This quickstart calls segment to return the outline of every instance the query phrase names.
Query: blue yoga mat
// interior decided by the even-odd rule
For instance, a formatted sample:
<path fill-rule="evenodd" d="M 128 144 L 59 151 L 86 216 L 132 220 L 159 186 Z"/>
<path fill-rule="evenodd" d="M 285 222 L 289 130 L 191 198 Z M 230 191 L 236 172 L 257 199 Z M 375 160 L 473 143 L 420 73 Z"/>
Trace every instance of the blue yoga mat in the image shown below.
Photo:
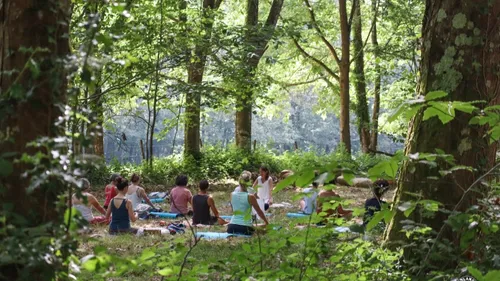
<path fill-rule="evenodd" d="M 183 216 L 180 214 L 171 213 L 161 212 L 152 212 L 149 214 L 163 218 L 177 218 Z"/>
<path fill-rule="evenodd" d="M 154 198 L 149 200 L 153 203 L 161 203 L 165 202 L 165 199 L 163 198 Z M 145 202 L 144 199 L 143 202 Z"/>
<path fill-rule="evenodd" d="M 287 213 L 286 217 L 287 216 L 289 218 L 303 218 L 311 216 L 303 213 Z"/>
<path fill-rule="evenodd" d="M 233 218 L 232 217 L 231 215 L 223 215 L 219 217 L 223 219 L 225 220 L 229 220 Z M 265 217 L 268 217 L 273 216 L 271 215 L 273 214 L 269 213 L 264 214 L 267 216 Z"/>
<path fill-rule="evenodd" d="M 248 238 L 252 237 L 248 235 L 234 234 L 227 233 L 209 232 L 197 232 L 196 235 L 197 238 L 201 238 L 209 240 L 213 240 L 226 239 L 230 237 L 239 237 Z"/>

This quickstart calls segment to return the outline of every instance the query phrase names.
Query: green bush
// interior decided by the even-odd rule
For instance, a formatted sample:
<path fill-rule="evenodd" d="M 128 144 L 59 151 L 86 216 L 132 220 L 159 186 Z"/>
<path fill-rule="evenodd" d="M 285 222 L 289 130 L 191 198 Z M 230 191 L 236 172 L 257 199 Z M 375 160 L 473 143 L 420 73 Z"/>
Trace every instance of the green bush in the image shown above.
<path fill-rule="evenodd" d="M 108 182 L 111 174 L 117 173 L 129 179 L 133 172 L 140 174 L 146 184 L 155 184 L 172 185 L 177 175 L 182 174 L 188 175 L 192 183 L 202 179 L 221 180 L 228 178 L 237 178 L 243 170 L 257 172 L 263 164 L 270 169 L 271 173 L 275 175 L 284 170 L 300 171 L 312 167 L 323 167 L 334 162 L 339 163 L 343 168 L 347 168 L 359 173 L 363 173 L 380 161 L 383 157 L 363 154 L 349 156 L 342 147 L 330 154 L 318 150 L 300 151 L 287 151 L 280 155 L 264 148 L 259 148 L 249 154 L 233 146 L 226 148 L 219 146 L 205 146 L 201 152 L 201 157 L 197 160 L 191 157 L 185 158 L 182 153 L 154 159 L 152 167 L 147 163 L 136 164 L 122 163 L 114 159 L 104 166 L 90 170 L 87 176 L 93 183 L 102 184 Z"/>

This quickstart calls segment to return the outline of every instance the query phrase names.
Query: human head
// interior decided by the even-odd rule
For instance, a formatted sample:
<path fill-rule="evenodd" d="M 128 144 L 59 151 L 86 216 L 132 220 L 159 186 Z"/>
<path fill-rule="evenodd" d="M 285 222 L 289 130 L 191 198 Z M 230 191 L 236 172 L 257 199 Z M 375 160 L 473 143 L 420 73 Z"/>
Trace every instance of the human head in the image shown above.
<path fill-rule="evenodd" d="M 110 180 L 112 183 L 116 185 L 117 183 L 117 178 L 120 178 L 120 175 L 115 173 L 116 174 L 112 174 Z"/>
<path fill-rule="evenodd" d="M 81 186 L 80 188 L 82 192 L 88 191 L 90 188 L 90 183 L 88 179 L 84 178 L 82 178 L 81 180 L 80 178 Z"/>
<path fill-rule="evenodd" d="M 206 180 L 201 180 L 199 183 L 199 189 L 202 191 L 206 191 L 209 187 L 209 182 Z"/>
<path fill-rule="evenodd" d="M 130 181 L 135 184 L 138 184 L 140 180 L 140 176 L 138 175 L 139 174 L 133 173 L 131 177 L 131 180 Z"/>
<path fill-rule="evenodd" d="M 187 186 L 188 182 L 188 177 L 185 175 L 181 175 L 177 176 L 175 183 L 178 186 Z"/>
<path fill-rule="evenodd" d="M 374 182 L 373 192 L 377 198 L 381 198 L 389 186 L 389 182 L 388 181 L 383 179 L 380 179 Z"/>
<path fill-rule="evenodd" d="M 128 188 L 129 184 L 129 182 L 125 179 L 121 178 L 123 177 L 118 177 L 116 180 L 117 185 L 116 186 L 118 190 L 118 191 L 122 192 L 126 192 Z"/>
<path fill-rule="evenodd" d="M 246 191 L 248 186 L 251 185 L 251 173 L 244 171 L 240 176 L 239 180 L 239 184 L 242 191 Z"/>
<path fill-rule="evenodd" d="M 260 174 L 261 177 L 265 180 L 267 180 L 269 177 L 269 173 L 270 175 L 269 169 L 265 166 L 261 166 L 259 170 Z"/>

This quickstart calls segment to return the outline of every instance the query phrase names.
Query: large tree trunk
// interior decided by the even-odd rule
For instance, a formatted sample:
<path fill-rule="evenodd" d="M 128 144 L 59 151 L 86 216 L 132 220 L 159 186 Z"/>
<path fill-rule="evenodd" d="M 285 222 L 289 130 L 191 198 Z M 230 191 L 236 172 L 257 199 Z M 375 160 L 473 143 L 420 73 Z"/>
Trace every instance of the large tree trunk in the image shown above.
<path fill-rule="evenodd" d="M 64 103 L 66 98 L 66 77 L 61 60 L 69 53 L 68 30 L 70 13 L 68 0 L 51 1 L 29 0 L 3 0 L 0 6 L 0 91 L 2 101 L 0 105 L 0 154 L 15 152 L 18 159 L 24 153 L 36 153 L 40 148 L 31 147 L 27 149 L 27 144 L 43 136 L 52 137 L 60 133 L 54 124 L 62 113 L 58 103 Z M 4 191 L 0 193 L 0 205 L 5 206 L 10 205 L 12 209 L 7 210 L 7 224 L 11 224 L 15 227 L 36 227 L 46 222 L 55 221 L 60 217 L 54 207 L 57 197 L 62 191 L 59 185 L 40 187 L 28 194 L 27 190 L 29 179 L 21 175 L 30 167 L 22 163 L 15 163 L 10 175 L 0 176 L 0 185 Z M 49 263 L 34 270 L 28 261 L 18 261 L 18 264 L 3 265 L 0 269 L 5 280 L 16 280 L 20 278 L 36 280 L 52 279 L 55 265 Z M 49 240 L 51 237 L 44 236 L 43 228 L 36 228 L 40 233 L 39 241 Z M 45 51 L 34 54 L 19 49 L 34 50 L 39 48 Z M 28 67 L 28 62 L 39 68 L 39 73 Z M 2 165 L 3 173 L 8 170 Z M 13 218 L 11 212 L 19 216 Z M 27 232 L 23 235 L 32 235 Z"/>
<path fill-rule="evenodd" d="M 257 68 L 261 58 L 267 48 L 268 43 L 271 38 L 276 27 L 283 4 L 283 0 L 273 0 L 268 16 L 265 23 L 261 29 L 259 26 L 259 0 L 247 0 L 247 10 L 245 23 L 247 28 L 246 43 L 250 54 L 246 54 L 247 59 L 241 67 L 246 68 L 250 89 L 246 89 L 238 99 L 236 108 L 235 133 L 235 138 L 237 147 L 248 152 L 251 152 L 252 126 L 252 111 L 255 94 L 251 88 L 255 78 Z"/>
<path fill-rule="evenodd" d="M 341 33 L 341 52 L 342 56 L 340 64 L 340 132 L 341 142 L 344 146 L 348 154 L 351 154 L 350 122 L 349 101 L 350 103 L 349 90 L 350 55 L 350 38 L 348 22 L 347 9 L 346 0 L 339 0 L 339 9 Z"/>
<path fill-rule="evenodd" d="M 362 35 L 362 24 L 361 5 L 360 0 L 355 0 L 355 5 L 353 21 L 353 37 L 354 61 L 355 65 L 354 70 L 354 80 L 357 99 L 356 111 L 357 115 L 358 130 L 361 146 L 361 151 L 364 153 L 368 153 L 370 148 L 370 123 L 367 99 L 366 94 L 366 84 L 364 70 L 364 46 Z"/>
<path fill-rule="evenodd" d="M 195 47 L 194 56 L 191 60 L 195 61 L 189 64 L 188 69 L 188 84 L 192 87 L 186 95 L 185 141 L 184 143 L 186 156 L 192 156 L 196 159 L 198 159 L 200 155 L 200 150 L 201 144 L 200 135 L 201 121 L 200 123 L 201 103 L 201 91 L 200 87 L 203 81 L 203 77 L 205 69 L 207 53 L 210 47 L 211 36 L 212 32 L 214 16 L 213 12 L 220 7 L 221 1 L 209 0 L 203 0 L 203 11 L 205 36 L 203 41 L 205 45 L 198 45 Z"/>
<path fill-rule="evenodd" d="M 427 0 L 422 32 L 423 36 L 421 70 L 420 92 L 421 96 L 433 90 L 443 90 L 450 94 L 447 99 L 455 101 L 466 101 L 485 100 L 490 105 L 499 103 L 498 88 L 493 86 L 499 84 L 498 67 L 500 63 L 500 34 L 498 30 L 500 10 L 500 2 L 465 0 L 461 1 L 445 0 L 439 1 Z M 478 170 L 474 172 L 459 171 L 438 180 L 430 180 L 428 176 L 440 176 L 435 169 L 431 169 L 428 165 L 406 162 L 402 168 L 395 197 L 395 206 L 413 199 L 409 193 L 420 193 L 424 199 L 431 199 L 441 202 L 444 208 L 450 210 L 456 207 L 460 210 L 464 210 L 476 201 L 478 194 L 474 192 L 466 193 L 462 204 L 457 206 L 466 189 L 481 175 L 491 168 L 495 161 L 496 143 L 490 146 L 484 135 L 488 128 L 481 126 L 469 125 L 470 115 L 458 112 L 454 120 L 444 126 L 436 117 L 422 122 L 423 113 L 419 112 L 411 122 L 406 147 L 406 155 L 418 152 L 434 153 L 436 149 L 440 149 L 454 156 L 458 165 L 468 165 Z M 388 242 L 406 240 L 406 236 L 401 232 L 405 218 L 401 211 L 397 213 L 385 232 Z M 431 218 L 419 215 L 419 212 L 414 212 L 409 219 L 424 224 L 439 232 L 448 215 L 440 212 Z M 441 238 L 456 241 L 457 236 L 447 228 Z M 441 261 L 442 266 L 450 266 Z M 411 248 L 407 252 L 411 255 Z"/>

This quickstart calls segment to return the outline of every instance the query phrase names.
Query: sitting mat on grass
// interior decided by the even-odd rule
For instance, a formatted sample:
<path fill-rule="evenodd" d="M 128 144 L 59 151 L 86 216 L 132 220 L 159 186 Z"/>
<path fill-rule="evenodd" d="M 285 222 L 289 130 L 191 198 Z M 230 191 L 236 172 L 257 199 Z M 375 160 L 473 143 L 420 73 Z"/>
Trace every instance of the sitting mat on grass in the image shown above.
<path fill-rule="evenodd" d="M 230 215 L 223 215 L 219 217 L 225 220 L 231 220 L 232 218 L 232 216 Z M 269 217 L 273 215 L 270 213 L 266 213 L 266 215 L 265 213 L 266 217 Z"/>
<path fill-rule="evenodd" d="M 182 216 L 181 214 L 172 213 L 162 212 L 151 212 L 150 215 L 156 216 L 162 218 L 178 218 Z"/>
<path fill-rule="evenodd" d="M 286 217 L 287 216 L 289 218 L 301 218 L 307 217 L 311 216 L 303 213 L 287 213 Z"/>
<path fill-rule="evenodd" d="M 248 238 L 252 237 L 248 235 L 234 234 L 227 233 L 209 232 L 197 232 L 196 235 L 197 238 L 201 238 L 209 240 L 211 240 L 226 239 L 232 237 L 239 237 Z"/>
<path fill-rule="evenodd" d="M 153 203 L 161 203 L 165 202 L 165 199 L 163 198 L 153 198 L 149 200 Z M 143 202 L 145 202 L 144 199 Z"/>

